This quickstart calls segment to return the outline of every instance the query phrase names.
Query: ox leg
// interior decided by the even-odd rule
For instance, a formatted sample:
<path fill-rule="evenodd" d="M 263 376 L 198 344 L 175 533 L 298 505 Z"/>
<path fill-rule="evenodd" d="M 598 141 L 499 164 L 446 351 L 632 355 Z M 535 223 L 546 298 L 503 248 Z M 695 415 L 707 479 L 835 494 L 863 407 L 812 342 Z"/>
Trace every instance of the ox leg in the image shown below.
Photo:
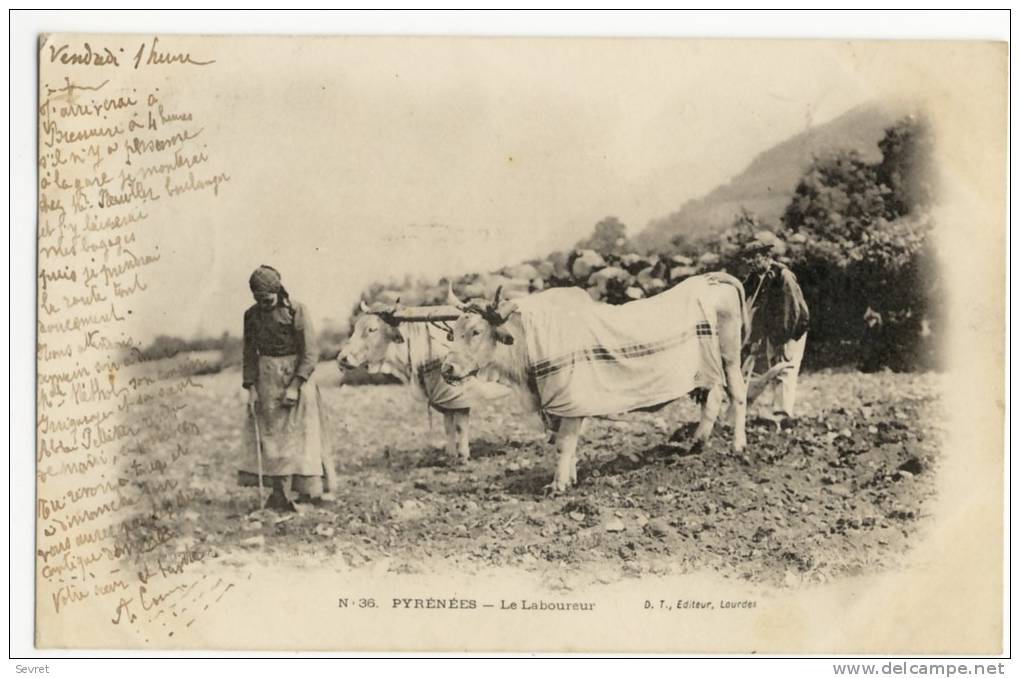
<path fill-rule="evenodd" d="M 742 329 L 739 322 L 732 322 L 721 328 L 720 335 L 720 347 L 722 360 L 726 381 L 726 391 L 730 401 L 730 411 L 733 415 L 733 450 L 737 453 L 742 453 L 746 446 L 746 435 L 747 385 L 741 370 L 741 335 Z"/>
<path fill-rule="evenodd" d="M 458 412 L 453 415 L 454 421 L 454 431 L 457 441 L 457 450 L 459 459 L 465 462 L 470 459 L 469 428 L 470 415 L 468 410 L 464 412 Z"/>
<path fill-rule="evenodd" d="M 584 422 L 584 418 L 562 418 L 557 433 L 558 460 L 557 467 L 552 486 L 553 492 L 562 492 L 577 482 L 576 453 L 581 428 Z"/>
<path fill-rule="evenodd" d="M 450 412 L 443 412 L 444 428 L 446 436 L 446 452 L 449 459 L 457 459 L 457 438 L 454 413 Z"/>
<path fill-rule="evenodd" d="M 701 409 L 701 417 L 698 428 L 696 430 L 694 436 L 695 445 L 699 447 L 708 441 L 713 431 L 717 419 L 721 409 L 722 399 L 722 392 L 720 388 L 716 387 L 709 390 Z"/>
<path fill-rule="evenodd" d="M 561 421 L 559 417 L 549 416 L 546 422 L 547 442 L 554 446 L 557 442 L 557 433 L 560 428 Z"/>
<path fill-rule="evenodd" d="M 752 405 L 756 399 L 760 396 L 765 384 L 767 384 L 767 379 L 761 382 L 761 386 L 759 389 L 759 380 L 753 378 L 755 366 L 757 360 L 755 355 L 756 347 L 751 347 L 750 353 L 744 361 L 741 369 L 741 373 L 746 387 L 746 396 L 745 401 L 748 406 Z M 736 411 L 732 398 L 729 403 L 725 420 L 732 422 L 736 421 Z"/>

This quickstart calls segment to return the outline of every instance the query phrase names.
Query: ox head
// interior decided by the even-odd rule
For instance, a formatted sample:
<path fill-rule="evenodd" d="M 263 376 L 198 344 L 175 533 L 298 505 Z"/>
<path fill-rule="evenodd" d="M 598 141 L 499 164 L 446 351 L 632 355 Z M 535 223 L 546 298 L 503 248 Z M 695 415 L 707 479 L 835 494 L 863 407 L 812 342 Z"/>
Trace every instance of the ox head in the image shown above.
<path fill-rule="evenodd" d="M 474 300 L 466 304 L 457 298 L 451 287 L 448 292 L 448 303 L 458 308 L 462 313 L 453 326 L 451 349 L 444 360 L 441 370 L 443 378 L 449 383 L 457 383 L 475 375 L 480 371 L 492 365 L 499 347 L 514 344 L 514 338 L 507 327 L 506 322 L 517 306 L 509 301 L 501 301 L 501 288 L 497 290 L 494 301 Z"/>
<path fill-rule="evenodd" d="M 395 315 L 399 307 L 398 303 L 391 306 L 375 304 L 370 308 L 362 299 L 360 307 L 362 313 L 356 320 L 350 337 L 337 357 L 338 366 L 343 371 L 354 369 L 363 365 L 371 373 L 378 373 L 382 368 L 388 348 L 393 344 L 404 343 L 404 338 L 400 333 Z"/>

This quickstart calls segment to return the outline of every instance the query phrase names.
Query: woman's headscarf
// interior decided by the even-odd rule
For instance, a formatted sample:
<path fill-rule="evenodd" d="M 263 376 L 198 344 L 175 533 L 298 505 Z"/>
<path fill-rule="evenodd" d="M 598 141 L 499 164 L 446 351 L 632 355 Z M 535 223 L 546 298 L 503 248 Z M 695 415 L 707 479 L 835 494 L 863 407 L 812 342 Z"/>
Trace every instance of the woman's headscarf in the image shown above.
<path fill-rule="evenodd" d="M 249 285 L 252 292 L 256 294 L 261 293 L 275 293 L 279 295 L 278 303 L 283 306 L 287 307 L 291 307 L 289 296 L 286 290 L 282 285 L 282 279 L 280 273 L 273 267 L 266 265 L 262 265 L 255 270 L 251 275 L 249 281 Z"/>
<path fill-rule="evenodd" d="M 282 280 L 278 271 L 270 266 L 262 265 L 255 270 L 251 275 L 249 281 L 250 290 L 254 293 L 278 293 L 282 288 Z"/>

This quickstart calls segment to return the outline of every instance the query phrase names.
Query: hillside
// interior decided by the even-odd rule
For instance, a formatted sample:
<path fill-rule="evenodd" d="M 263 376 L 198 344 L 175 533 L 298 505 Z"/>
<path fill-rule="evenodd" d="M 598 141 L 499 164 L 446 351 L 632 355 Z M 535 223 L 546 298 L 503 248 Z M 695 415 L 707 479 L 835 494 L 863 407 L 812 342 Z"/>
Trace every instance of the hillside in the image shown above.
<path fill-rule="evenodd" d="M 887 126 L 910 111 L 904 106 L 866 104 L 853 109 L 833 120 L 794 136 L 759 154 L 746 169 L 727 183 L 698 198 L 690 200 L 668 216 L 652 220 L 634 240 L 641 249 L 655 249 L 667 244 L 676 234 L 683 233 L 692 241 L 716 233 L 730 225 L 742 207 L 755 213 L 764 221 L 772 223 L 778 222 L 795 189 L 797 182 L 814 157 L 838 150 L 857 150 L 866 161 L 873 162 L 880 160 L 877 144 Z"/>

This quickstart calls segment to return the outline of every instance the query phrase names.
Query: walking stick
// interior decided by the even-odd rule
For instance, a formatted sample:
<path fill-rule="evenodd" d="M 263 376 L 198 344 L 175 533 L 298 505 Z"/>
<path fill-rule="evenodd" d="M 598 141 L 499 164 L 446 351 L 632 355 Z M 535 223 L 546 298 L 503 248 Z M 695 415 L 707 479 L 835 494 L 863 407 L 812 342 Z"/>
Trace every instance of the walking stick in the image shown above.
<path fill-rule="evenodd" d="M 249 404 L 249 412 L 251 416 L 254 428 L 257 461 L 258 479 L 259 505 L 260 511 L 264 506 L 264 491 L 263 474 L 262 451 L 260 429 L 256 409 L 256 403 L 253 402 Z"/>

